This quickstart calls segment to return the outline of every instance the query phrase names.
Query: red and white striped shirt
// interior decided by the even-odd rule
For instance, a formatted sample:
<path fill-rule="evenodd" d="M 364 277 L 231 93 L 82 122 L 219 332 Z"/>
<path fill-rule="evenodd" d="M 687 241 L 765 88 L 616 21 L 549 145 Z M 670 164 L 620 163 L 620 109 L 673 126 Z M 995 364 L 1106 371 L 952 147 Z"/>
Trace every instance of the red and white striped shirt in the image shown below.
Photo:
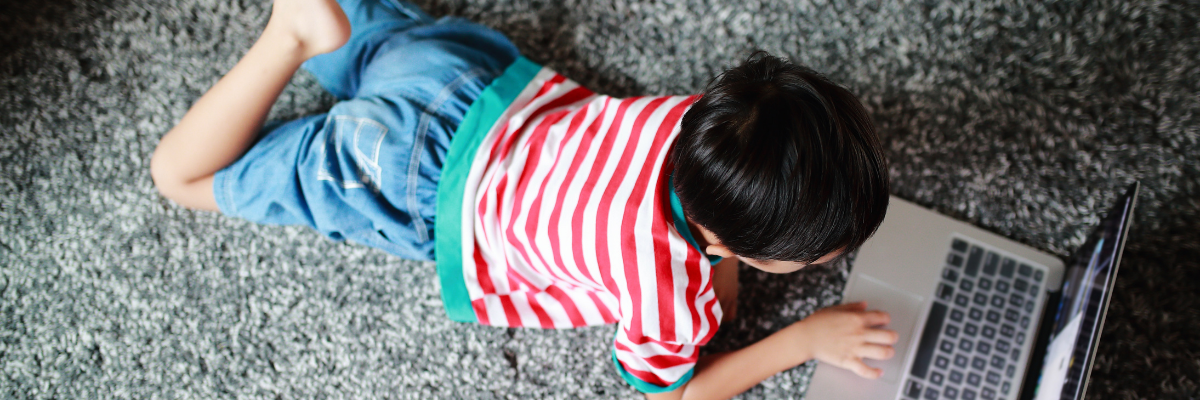
<path fill-rule="evenodd" d="M 444 200 L 439 187 L 438 263 L 448 309 L 462 310 L 466 300 L 474 320 L 490 326 L 565 328 L 618 322 L 613 356 L 624 378 L 643 391 L 670 390 L 690 378 L 700 347 L 716 332 L 722 313 L 712 286 L 712 264 L 679 230 L 672 209 L 668 152 L 679 131 L 679 122 L 695 96 L 642 97 L 622 99 L 598 95 L 552 71 L 522 59 L 489 87 L 512 98 L 490 125 L 487 117 L 459 128 L 454 141 L 474 141 L 474 145 L 452 150 L 446 168 L 459 170 L 449 185 L 461 185 L 461 195 Z M 458 207 L 448 224 L 442 225 L 443 206 Z M 506 100 L 502 94 L 490 97 L 486 94 L 478 101 Z M 455 279 L 450 285 L 463 285 L 446 293 L 447 276 Z M 473 105 L 470 113 L 486 113 Z M 468 160 L 454 160 L 458 153 Z M 493 104 L 492 115 L 501 107 Z"/>

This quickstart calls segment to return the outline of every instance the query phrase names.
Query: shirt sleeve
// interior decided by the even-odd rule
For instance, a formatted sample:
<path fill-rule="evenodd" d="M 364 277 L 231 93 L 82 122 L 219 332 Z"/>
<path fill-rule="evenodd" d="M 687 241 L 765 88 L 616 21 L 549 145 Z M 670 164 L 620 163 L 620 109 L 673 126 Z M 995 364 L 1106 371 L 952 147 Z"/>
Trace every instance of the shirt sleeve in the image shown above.
<path fill-rule="evenodd" d="M 690 380 L 693 375 L 698 356 L 699 345 L 687 343 L 677 343 L 667 342 L 631 333 L 623 327 L 619 327 L 615 338 L 612 358 L 618 372 L 625 381 L 643 393 L 657 393 L 675 390 Z"/>

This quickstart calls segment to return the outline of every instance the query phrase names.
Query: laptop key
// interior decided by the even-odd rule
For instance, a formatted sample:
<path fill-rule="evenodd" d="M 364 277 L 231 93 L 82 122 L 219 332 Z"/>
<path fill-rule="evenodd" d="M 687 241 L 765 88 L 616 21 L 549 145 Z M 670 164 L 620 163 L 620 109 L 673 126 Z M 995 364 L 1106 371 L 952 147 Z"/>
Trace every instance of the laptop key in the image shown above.
<path fill-rule="evenodd" d="M 1009 382 L 1004 382 L 1001 386 L 1001 393 L 1005 395 L 1006 395 L 1010 392 L 1011 388 L 1011 383 Z"/>
<path fill-rule="evenodd" d="M 1016 343 L 1019 344 L 1023 344 L 1025 340 L 1025 335 L 1022 331 L 1022 333 L 1018 333 L 1015 339 Z"/>
<path fill-rule="evenodd" d="M 931 387 L 927 387 L 925 391 L 925 396 L 923 397 L 927 400 L 938 400 L 939 398 L 939 394 L 937 390 L 935 388 Z"/>
<path fill-rule="evenodd" d="M 994 323 L 998 323 L 1000 319 L 1000 315 L 997 311 L 993 310 L 989 310 L 987 314 L 987 320 L 990 322 Z"/>
<path fill-rule="evenodd" d="M 947 340 L 943 340 L 942 342 L 941 340 L 940 347 L 939 345 L 940 350 L 946 353 L 952 353 L 955 347 L 953 343 Z"/>
<path fill-rule="evenodd" d="M 969 364 L 969 360 L 966 356 L 960 355 L 956 355 L 954 360 L 954 364 L 960 368 L 964 368 Z"/>
<path fill-rule="evenodd" d="M 940 283 L 939 286 L 937 297 L 945 301 L 950 301 L 953 295 L 953 289 L 951 286 L 944 283 Z"/>
<path fill-rule="evenodd" d="M 1005 303 L 1005 299 L 1002 295 L 996 294 L 992 296 L 991 301 L 992 306 L 999 309 L 1003 307 Z"/>
<path fill-rule="evenodd" d="M 979 329 L 977 325 L 970 323 L 966 323 L 963 328 L 963 332 L 968 336 L 973 337 L 977 335 Z"/>
<path fill-rule="evenodd" d="M 919 397 L 924 386 L 919 382 L 913 380 L 909 380 L 906 386 L 905 392 L 906 396 L 914 399 Z"/>
<path fill-rule="evenodd" d="M 991 339 L 995 337 L 996 331 L 994 327 L 990 326 L 984 326 L 981 330 L 981 335 L 986 338 Z"/>
<path fill-rule="evenodd" d="M 1020 264 L 1020 265 L 1018 269 L 1018 274 L 1021 276 L 1027 277 L 1031 276 L 1033 270 L 1031 266 L 1024 264 Z"/>
<path fill-rule="evenodd" d="M 947 325 L 944 332 L 945 335 L 950 338 L 957 338 L 958 332 L 959 330 L 957 326 L 951 325 Z M 961 311 L 960 314 L 961 316 Z"/>
<path fill-rule="evenodd" d="M 995 396 L 995 393 L 993 389 L 985 387 L 980 390 L 980 399 L 985 400 L 994 400 Z"/>
<path fill-rule="evenodd" d="M 974 285 L 972 281 L 965 279 L 964 279 L 959 282 L 959 289 L 964 292 L 970 292 L 973 288 Z"/>
<path fill-rule="evenodd" d="M 984 250 L 977 247 L 971 247 L 968 256 L 964 270 L 964 274 L 970 277 L 974 277 L 978 274 L 978 270 L 984 254 Z"/>
<path fill-rule="evenodd" d="M 955 298 L 955 303 L 959 306 L 966 306 L 968 305 L 970 301 L 968 297 L 966 295 L 962 294 L 958 294 Z"/>
<path fill-rule="evenodd" d="M 947 258 L 947 263 L 955 267 L 962 267 L 963 257 L 957 254 L 950 254 Z"/>
<path fill-rule="evenodd" d="M 1012 293 L 1009 297 L 1009 302 L 1012 306 L 1020 308 L 1024 303 L 1024 297 L 1019 293 Z"/>
<path fill-rule="evenodd" d="M 984 278 L 980 278 L 977 283 L 979 290 L 985 291 L 990 290 L 992 286 L 992 282 L 990 279 Z"/>
<path fill-rule="evenodd" d="M 1010 285 L 1007 281 L 997 281 L 995 285 L 995 290 L 1000 293 L 1007 293 L 1009 289 Z"/>
<path fill-rule="evenodd" d="M 1031 296 L 1037 296 L 1038 291 L 1040 287 L 1036 284 L 1032 284 L 1030 288 L 1029 292 Z"/>
<path fill-rule="evenodd" d="M 997 351 L 1002 353 L 1006 353 L 1010 350 L 1010 345 L 1007 341 L 1003 340 L 999 340 L 995 342 L 995 347 Z"/>
<path fill-rule="evenodd" d="M 979 341 L 981 342 L 977 342 L 975 348 L 977 352 L 981 354 L 986 355 L 990 352 L 991 348 L 990 344 L 984 341 Z"/>
<path fill-rule="evenodd" d="M 965 389 L 962 389 L 961 398 L 963 400 L 975 400 L 976 396 L 975 392 L 971 389 L 967 388 L 963 388 Z"/>
<path fill-rule="evenodd" d="M 944 388 L 943 393 L 944 397 L 951 400 L 955 400 L 957 397 L 958 393 L 958 389 L 954 387 L 948 387 Z"/>
<path fill-rule="evenodd" d="M 985 380 L 989 383 L 995 385 L 999 385 L 1001 379 L 1000 374 L 990 371 L 986 375 Z"/>
<path fill-rule="evenodd" d="M 967 376 L 967 383 L 973 387 L 977 387 L 980 385 L 982 377 L 975 373 L 969 373 Z"/>
<path fill-rule="evenodd" d="M 973 346 L 973 342 L 966 338 L 964 338 L 959 341 L 959 347 L 963 352 L 968 353 L 972 350 Z"/>
<path fill-rule="evenodd" d="M 977 308 L 971 308 L 968 314 L 972 321 L 978 321 L 982 320 L 983 316 L 983 312 L 981 309 Z"/>
<path fill-rule="evenodd" d="M 1010 364 L 1006 369 L 1005 373 L 1008 378 L 1013 378 L 1015 374 L 1015 366 L 1014 364 Z"/>
<path fill-rule="evenodd" d="M 1044 277 L 1044 275 L 1043 271 L 1039 270 L 1035 272 L 1034 276 L 1034 280 L 1038 282 L 1041 282 Z"/>
<path fill-rule="evenodd" d="M 971 362 L 971 366 L 976 370 L 981 371 L 985 370 L 987 366 L 987 360 L 979 356 L 973 358 Z"/>
<path fill-rule="evenodd" d="M 1012 322 L 1016 322 L 1019 320 L 1020 316 L 1019 312 L 1013 309 L 1009 309 L 1005 311 L 1005 320 Z"/>
<path fill-rule="evenodd" d="M 1002 264 L 1000 270 L 1000 275 L 1007 278 L 1012 278 L 1016 263 L 1014 260 L 1005 258 Z"/>
<path fill-rule="evenodd" d="M 1021 328 L 1024 329 L 1028 328 L 1028 327 L 1030 323 L 1030 318 L 1027 316 L 1025 316 L 1021 318 L 1020 323 Z"/>
<path fill-rule="evenodd" d="M 925 326 L 920 340 L 916 357 L 913 362 L 913 366 L 911 372 L 914 376 L 925 378 L 930 363 L 933 357 L 933 353 L 947 313 L 948 307 L 942 303 L 934 302 Z"/>
<path fill-rule="evenodd" d="M 1015 329 L 1011 325 L 1005 324 L 1001 326 L 1000 332 L 1002 336 L 1012 338 L 1015 332 Z"/>
<path fill-rule="evenodd" d="M 1028 282 L 1023 279 L 1017 278 L 1013 283 L 1013 289 L 1018 292 L 1025 292 L 1028 288 Z"/>
<path fill-rule="evenodd" d="M 935 360 L 934 363 L 938 368 L 943 369 L 947 368 L 949 365 L 949 360 L 947 357 L 939 355 Z"/>
<path fill-rule="evenodd" d="M 1034 306 L 1034 302 L 1032 300 L 1025 302 L 1025 311 L 1028 313 L 1032 313 Z"/>
<path fill-rule="evenodd" d="M 996 274 L 996 271 L 999 264 L 1000 257 L 998 254 L 991 252 L 987 252 L 986 260 L 983 266 L 983 272 L 985 275 L 992 276 Z"/>
<path fill-rule="evenodd" d="M 958 371 L 950 371 L 948 377 L 949 381 L 958 384 L 962 383 L 964 377 L 962 373 Z"/>
<path fill-rule="evenodd" d="M 934 384 L 936 385 L 940 385 L 943 383 L 944 375 L 938 372 L 931 372 L 930 374 L 929 381 Z"/>
<path fill-rule="evenodd" d="M 961 310 L 955 309 L 951 311 L 950 318 L 953 321 L 958 322 L 962 322 L 963 318 L 964 318 L 964 314 Z"/>
<path fill-rule="evenodd" d="M 952 249 L 959 252 L 965 252 L 968 248 L 968 243 L 960 239 L 953 239 L 952 244 Z"/>
<path fill-rule="evenodd" d="M 945 267 L 942 274 L 943 279 L 952 283 L 957 281 L 958 277 L 958 272 L 954 269 L 949 267 Z"/>
<path fill-rule="evenodd" d="M 986 294 L 980 293 L 976 293 L 974 297 L 974 302 L 979 305 L 982 306 L 987 304 L 988 302 L 988 297 Z"/>
<path fill-rule="evenodd" d="M 1005 361 L 1003 357 L 999 355 L 996 355 L 991 358 L 991 362 L 990 364 L 993 368 L 997 370 L 1002 369 L 1005 365 Z M 998 374 L 997 377 L 998 379 Z"/>
<path fill-rule="evenodd" d="M 1010 357 L 1013 362 L 1017 362 L 1019 360 L 1020 356 L 1020 349 L 1014 348 L 1010 354 L 1011 357 Z"/>

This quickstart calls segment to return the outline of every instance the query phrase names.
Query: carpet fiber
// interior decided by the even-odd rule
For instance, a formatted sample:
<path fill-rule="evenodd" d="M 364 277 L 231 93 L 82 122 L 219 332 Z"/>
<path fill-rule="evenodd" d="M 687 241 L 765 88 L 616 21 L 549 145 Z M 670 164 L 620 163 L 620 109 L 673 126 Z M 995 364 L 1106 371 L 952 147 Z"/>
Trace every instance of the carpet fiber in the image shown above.
<path fill-rule="evenodd" d="M 187 211 L 157 195 L 148 172 L 148 160 L 159 139 L 248 48 L 269 16 L 269 3 L 261 0 L 4 0 L 0 12 L 0 399 L 638 398 L 614 372 L 608 352 L 614 326 L 558 331 L 490 328 L 449 322 L 442 311 L 433 264 L 404 261 L 364 246 L 330 242 L 307 228 L 259 226 L 212 213 Z M 421 2 L 433 15 L 459 15 L 509 34 L 524 54 L 602 93 L 621 95 L 694 93 L 715 75 L 758 48 L 810 65 L 858 93 L 878 125 L 890 162 L 895 194 L 1062 257 L 1079 244 L 1120 190 L 1135 179 L 1144 182 L 1142 197 L 1093 373 L 1092 399 L 1200 398 L 1200 149 L 1200 2 L 1184 1 L 890 0 L 689 0 L 535 1 L 436 0 Z M 838 300 L 845 265 L 776 277 L 743 269 L 740 320 L 723 328 L 713 349 L 740 347 Z M 280 98 L 272 117 L 289 118 L 322 111 L 334 101 L 302 72 Z M 802 397 L 814 363 L 776 375 L 741 396 L 748 399 Z"/>

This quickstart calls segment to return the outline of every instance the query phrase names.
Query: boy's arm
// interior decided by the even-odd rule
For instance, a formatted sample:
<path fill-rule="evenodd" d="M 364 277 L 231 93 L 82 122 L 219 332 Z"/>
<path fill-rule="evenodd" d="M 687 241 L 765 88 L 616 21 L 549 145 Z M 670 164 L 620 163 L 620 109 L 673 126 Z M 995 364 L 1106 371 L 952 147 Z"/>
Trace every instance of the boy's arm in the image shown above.
<path fill-rule="evenodd" d="M 701 357 L 691 380 L 676 391 L 645 395 L 649 400 L 682 399 L 726 399 L 740 393 L 779 372 L 789 369 L 814 358 L 852 371 L 863 377 L 874 379 L 883 373 L 878 369 L 869 367 L 862 362 L 862 358 L 887 359 L 895 355 L 892 346 L 899 337 L 894 331 L 878 328 L 890 322 L 888 315 L 880 311 L 866 311 L 866 303 L 853 303 L 823 309 L 747 347 L 734 351 Z"/>

